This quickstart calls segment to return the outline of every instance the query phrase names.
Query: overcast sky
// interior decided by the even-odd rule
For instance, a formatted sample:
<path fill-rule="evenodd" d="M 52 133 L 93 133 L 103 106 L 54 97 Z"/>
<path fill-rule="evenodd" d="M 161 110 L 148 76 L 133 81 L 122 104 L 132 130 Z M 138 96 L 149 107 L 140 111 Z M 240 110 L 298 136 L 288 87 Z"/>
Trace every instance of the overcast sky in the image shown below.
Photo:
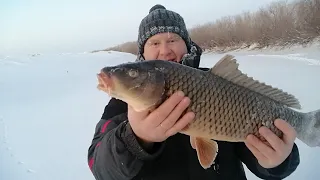
<path fill-rule="evenodd" d="M 273 1 L 271 0 L 224 0 L 220 1 L 212 0 L 193 1 L 183 0 L 135 0 L 116 0 L 112 1 L 102 0 L 82 1 L 84 0 L 49 0 L 45 1 L 37 0 L 0 0 L 0 55 L 16 53 L 45 53 L 68 52 L 82 52 L 105 48 L 122 43 L 127 41 L 136 40 L 139 23 L 153 5 L 159 3 L 165 5 L 167 9 L 173 10 L 181 14 L 184 18 L 189 29 L 195 25 L 211 21 L 226 15 L 232 15 L 247 11 L 257 10 L 258 8 Z"/>

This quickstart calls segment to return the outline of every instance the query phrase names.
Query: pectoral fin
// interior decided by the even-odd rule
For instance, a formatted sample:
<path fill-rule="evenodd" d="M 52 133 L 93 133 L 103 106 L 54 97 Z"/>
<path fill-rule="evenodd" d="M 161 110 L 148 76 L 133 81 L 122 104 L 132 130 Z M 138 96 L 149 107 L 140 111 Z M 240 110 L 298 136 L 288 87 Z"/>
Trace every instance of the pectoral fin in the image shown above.
<path fill-rule="evenodd" d="M 195 137 L 190 136 L 190 143 L 193 149 L 196 149 L 195 141 Z"/>
<path fill-rule="evenodd" d="M 215 159 L 218 152 L 218 144 L 214 140 L 201 138 L 195 137 L 190 137 L 191 145 L 197 152 L 198 159 L 202 167 L 205 169 L 209 168 L 214 162 Z"/>

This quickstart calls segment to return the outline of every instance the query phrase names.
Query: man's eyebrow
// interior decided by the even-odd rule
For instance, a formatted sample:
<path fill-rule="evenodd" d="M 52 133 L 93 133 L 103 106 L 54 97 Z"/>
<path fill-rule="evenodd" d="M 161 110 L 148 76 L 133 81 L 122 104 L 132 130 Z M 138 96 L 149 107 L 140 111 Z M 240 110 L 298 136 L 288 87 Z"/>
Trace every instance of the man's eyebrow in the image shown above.
<path fill-rule="evenodd" d="M 176 39 L 180 39 L 181 37 L 179 35 L 173 34 L 175 35 L 168 35 L 168 36 L 171 40 L 172 38 Z"/>
<path fill-rule="evenodd" d="M 150 43 L 153 42 L 160 41 L 157 39 L 149 39 L 148 43 L 149 41 Z"/>

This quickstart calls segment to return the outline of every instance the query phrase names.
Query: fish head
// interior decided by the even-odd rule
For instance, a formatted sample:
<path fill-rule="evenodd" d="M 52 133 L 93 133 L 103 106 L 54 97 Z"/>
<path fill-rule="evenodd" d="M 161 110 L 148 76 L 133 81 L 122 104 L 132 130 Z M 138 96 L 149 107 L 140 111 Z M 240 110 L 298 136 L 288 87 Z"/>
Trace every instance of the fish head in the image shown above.
<path fill-rule="evenodd" d="M 129 105 L 136 111 L 142 111 L 153 108 L 160 103 L 163 97 L 165 90 L 165 83 L 164 74 L 157 68 L 151 64 L 147 62 L 136 62 L 132 63 L 126 63 L 114 66 L 103 67 L 98 75 L 99 84 L 98 85 L 98 89 L 105 91 L 108 95 L 114 98 L 119 99 L 125 102 Z"/>

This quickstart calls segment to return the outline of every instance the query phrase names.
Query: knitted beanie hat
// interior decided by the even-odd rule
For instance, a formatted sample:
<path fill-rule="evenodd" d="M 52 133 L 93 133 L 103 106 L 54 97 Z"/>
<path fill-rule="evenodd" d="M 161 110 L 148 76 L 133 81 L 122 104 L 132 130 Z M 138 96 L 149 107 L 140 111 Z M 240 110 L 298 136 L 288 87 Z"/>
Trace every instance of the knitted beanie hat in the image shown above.
<path fill-rule="evenodd" d="M 185 42 L 189 50 L 190 48 L 190 40 L 189 36 L 184 20 L 178 13 L 168 10 L 163 6 L 159 4 L 158 4 L 154 6 L 149 10 L 149 14 L 144 18 L 142 20 L 139 27 L 138 40 L 138 45 L 139 53 L 143 55 L 143 49 L 146 42 L 150 37 L 156 34 L 166 32 L 170 32 L 178 34 Z"/>

